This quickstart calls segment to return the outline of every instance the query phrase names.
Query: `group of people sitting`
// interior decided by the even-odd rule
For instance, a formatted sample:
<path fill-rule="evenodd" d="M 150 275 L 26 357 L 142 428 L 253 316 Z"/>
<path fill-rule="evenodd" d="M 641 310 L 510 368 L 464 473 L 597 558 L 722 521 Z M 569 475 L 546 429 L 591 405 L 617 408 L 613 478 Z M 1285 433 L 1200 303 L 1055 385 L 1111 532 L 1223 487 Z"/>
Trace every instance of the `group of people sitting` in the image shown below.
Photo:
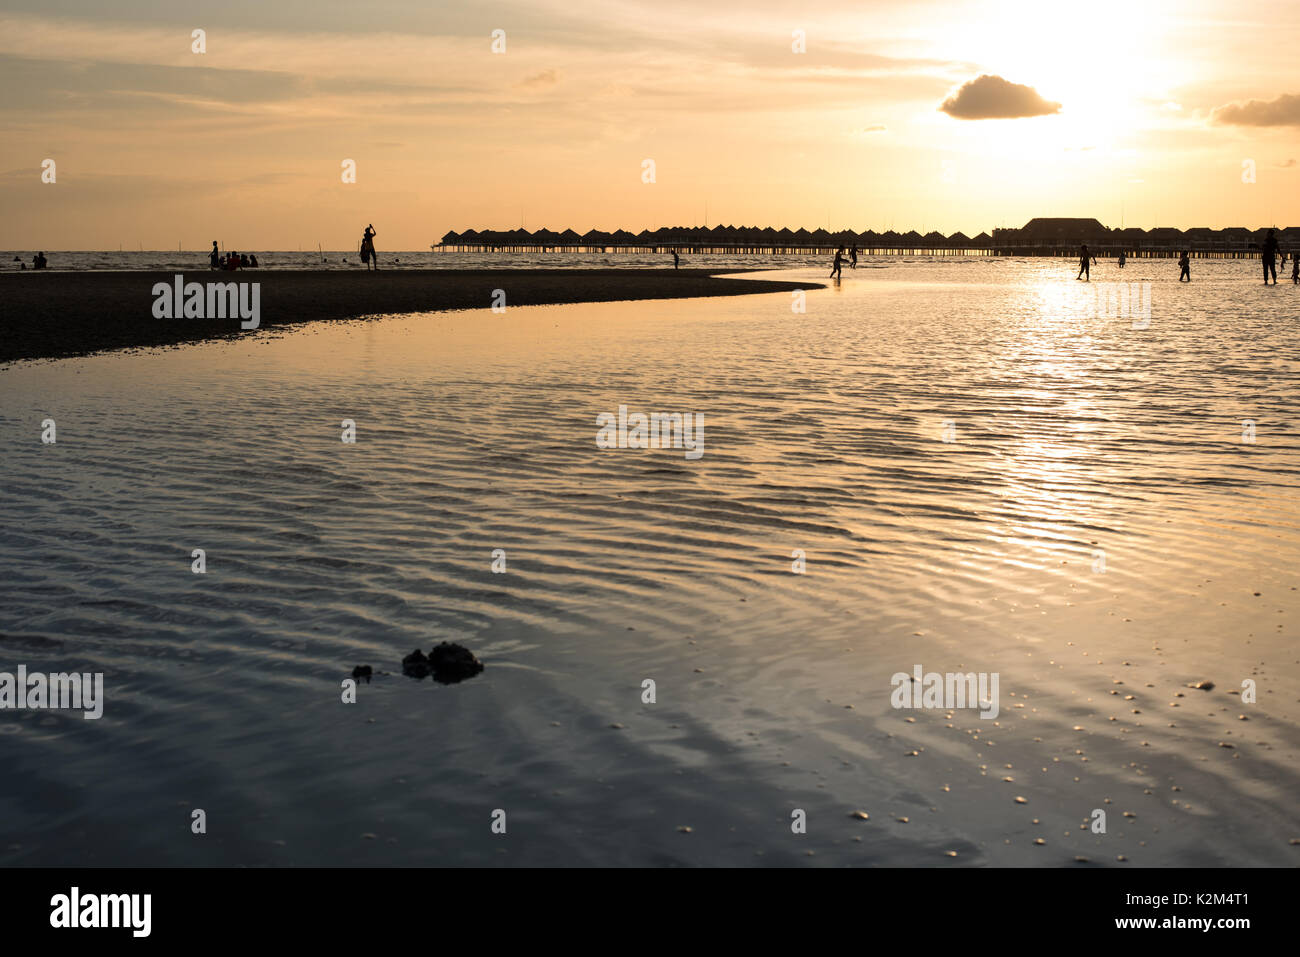
<path fill-rule="evenodd" d="M 247 255 L 232 251 L 223 256 L 219 250 L 217 241 L 213 241 L 210 256 L 210 269 L 216 270 L 229 271 L 245 268 L 258 268 L 259 264 L 256 255 Z"/>
<path fill-rule="evenodd" d="M 32 258 L 32 269 L 43 269 L 47 267 L 48 261 L 43 251 L 42 251 Z M 28 266 L 16 255 L 13 261 L 19 263 L 21 270 L 25 270 Z"/>

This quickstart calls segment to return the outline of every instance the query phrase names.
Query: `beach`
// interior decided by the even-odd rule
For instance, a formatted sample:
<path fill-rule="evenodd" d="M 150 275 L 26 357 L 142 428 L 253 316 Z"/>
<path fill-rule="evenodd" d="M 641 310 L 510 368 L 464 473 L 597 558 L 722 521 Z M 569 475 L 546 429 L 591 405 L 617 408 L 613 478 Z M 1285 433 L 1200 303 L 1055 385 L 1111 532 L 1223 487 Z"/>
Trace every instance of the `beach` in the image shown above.
<path fill-rule="evenodd" d="M 1097 268 L 1093 280 L 1150 282 L 1150 318 L 1098 314 L 1096 292 L 1058 261 L 898 263 L 825 288 L 822 267 L 711 281 L 807 289 L 806 313 L 792 313 L 790 293 L 482 308 L 500 274 L 394 283 L 393 296 L 460 295 L 464 310 L 293 325 L 169 349 L 12 364 L 0 374 L 0 440 L 7 451 L 0 553 L 0 651 L 9 667 L 104 673 L 103 717 L 56 711 L 0 712 L 0 746 L 13 787 L 0 790 L 0 863 L 7 865 L 510 865 L 1038 867 L 1296 866 L 1300 698 L 1294 624 L 1300 617 L 1297 295 L 1291 287 L 1259 288 L 1250 263 L 1208 265 L 1181 287 L 1163 263 Z M 698 415 L 702 450 L 598 445 L 599 418 L 640 415 Z M 997 712 L 946 701 L 897 705 L 897 675 L 997 675 Z M 483 674 L 450 686 L 402 675 L 401 658 L 444 640 L 462 643 L 485 663 Z M 306 304 L 376 278 L 246 275 Z M 575 295 L 568 276 L 524 276 L 520 296 Z M 147 306 L 150 277 L 109 275 L 106 286 Z M 644 280 L 661 293 L 710 280 L 666 274 Z M 575 288 L 629 299 L 621 275 Z M 344 704 L 343 684 L 360 664 L 375 671 Z M 190 833 L 193 809 L 207 811 L 207 836 Z M 41 443 L 44 420 L 57 422 L 57 443 Z"/>
<path fill-rule="evenodd" d="M 4 321 L 0 323 L 0 363 L 23 359 L 75 356 L 107 350 L 168 345 L 242 335 L 238 319 L 160 318 L 154 314 L 155 284 L 172 285 L 180 273 L 187 283 L 257 283 L 260 287 L 260 328 L 275 327 L 296 323 L 386 314 L 481 308 L 499 298 L 506 306 L 735 295 L 794 288 L 755 278 L 725 278 L 715 269 L 413 269 L 292 271 L 258 269 L 222 272 L 198 268 L 165 272 L 8 272 L 0 276 L 0 300 L 4 307 Z"/>

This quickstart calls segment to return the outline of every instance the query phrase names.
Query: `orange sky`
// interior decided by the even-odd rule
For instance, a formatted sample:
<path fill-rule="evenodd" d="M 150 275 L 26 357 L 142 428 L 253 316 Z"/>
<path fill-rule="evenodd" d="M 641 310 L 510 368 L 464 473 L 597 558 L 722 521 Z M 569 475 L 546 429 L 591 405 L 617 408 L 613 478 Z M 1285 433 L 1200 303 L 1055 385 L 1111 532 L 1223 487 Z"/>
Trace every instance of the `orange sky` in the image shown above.
<path fill-rule="evenodd" d="M 1083 3 L 830 0 L 826 3 L 742 2 L 440 3 L 423 0 L 150 1 L 6 0 L 0 15 L 0 246 L 14 249 L 205 248 L 212 238 L 238 249 L 352 248 L 366 222 L 376 224 L 381 249 L 423 249 L 450 228 L 640 228 L 706 223 L 710 224 L 977 232 L 1039 216 L 1093 216 L 1112 226 L 1300 225 L 1300 76 L 1300 4 L 1095 0 Z M 1042 116 L 963 119 L 939 108 L 983 74 L 1009 81 L 962 92 L 959 109 L 1001 108 L 1006 89 L 1045 104 Z M 356 160 L 357 183 L 340 181 L 344 159 Z M 55 160 L 57 182 L 41 183 L 41 163 Z M 206 53 L 193 53 L 192 30 L 206 30 Z M 505 53 L 491 52 L 495 29 L 505 30 Z M 641 181 L 646 159 L 655 162 L 655 183 Z M 795 31 L 802 31 L 807 52 L 794 53 Z"/>

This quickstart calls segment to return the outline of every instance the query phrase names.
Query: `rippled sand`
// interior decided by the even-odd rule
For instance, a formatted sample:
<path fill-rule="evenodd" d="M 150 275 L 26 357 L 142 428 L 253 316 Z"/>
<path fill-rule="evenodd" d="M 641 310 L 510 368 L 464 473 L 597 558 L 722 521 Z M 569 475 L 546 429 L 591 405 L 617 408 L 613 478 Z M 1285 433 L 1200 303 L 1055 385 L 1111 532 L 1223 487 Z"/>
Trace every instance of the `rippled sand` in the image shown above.
<path fill-rule="evenodd" d="M 1095 277 L 1153 281 L 1151 328 L 1090 316 L 1093 292 L 1058 261 L 914 264 L 850 273 L 841 287 L 807 293 L 807 314 L 792 314 L 790 295 L 487 310 L 321 325 L 159 353 L 16 365 L 0 374 L 0 437 L 5 449 L 0 567 L 0 669 L 105 671 L 107 701 L 102 721 L 62 712 L 0 712 L 0 864 L 557 864 L 1046 865 L 1295 865 L 1298 836 L 1297 499 L 1300 288 L 1262 288 L 1248 262 L 1194 264 L 1194 284 L 1179 286 L 1168 260 L 1098 268 Z M 596 416 L 616 409 L 704 414 L 705 454 L 596 448 Z M 890 675 L 928 671 L 999 673 L 1001 714 L 892 708 Z M 445 639 L 463 642 L 488 665 L 482 676 L 449 687 L 400 675 L 401 656 Z M 377 670 L 354 706 L 340 703 L 340 683 L 358 663 Z M 190 834 L 191 809 L 207 811 L 208 834 Z M 208 574 L 191 574 L 191 549 L 206 549 Z M 57 445 L 40 444 L 40 422 L 57 420 Z M 340 442 L 341 419 L 356 420 L 357 444 Z M 491 833 L 493 810 L 506 810 L 507 834 Z M 807 812 L 807 834 L 791 833 L 793 810 Z M 1106 834 L 1089 830 L 1095 808 L 1107 811 Z M 505 549 L 507 572 L 492 573 L 493 549 Z M 1248 678 L 1258 686 L 1253 705 L 1236 694 Z M 806 552 L 807 574 L 792 573 L 793 550 Z M 642 703 L 643 680 L 656 682 L 656 704 Z M 824 279 L 822 269 L 764 276 Z"/>

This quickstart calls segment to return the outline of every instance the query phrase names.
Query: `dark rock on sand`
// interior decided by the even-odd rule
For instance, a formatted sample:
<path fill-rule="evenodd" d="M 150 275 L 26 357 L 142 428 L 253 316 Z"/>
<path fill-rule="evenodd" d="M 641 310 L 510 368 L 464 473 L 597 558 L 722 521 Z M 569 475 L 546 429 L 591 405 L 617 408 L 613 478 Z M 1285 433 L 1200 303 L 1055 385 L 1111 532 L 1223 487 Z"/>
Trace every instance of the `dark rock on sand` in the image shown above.
<path fill-rule="evenodd" d="M 430 674 L 431 670 L 429 660 L 418 647 L 413 652 L 402 659 L 403 673 L 409 676 L 422 679 Z"/>
<path fill-rule="evenodd" d="M 483 664 L 465 647 L 452 643 L 442 642 L 430 651 L 429 660 L 436 680 L 442 683 L 454 683 L 474 676 L 484 670 Z"/>
<path fill-rule="evenodd" d="M 455 683 L 474 676 L 485 669 L 483 665 L 467 648 L 454 643 L 442 642 L 431 649 L 427 657 L 418 648 L 402 660 L 403 674 L 420 679 L 432 675 L 435 681 L 445 684 Z"/>

